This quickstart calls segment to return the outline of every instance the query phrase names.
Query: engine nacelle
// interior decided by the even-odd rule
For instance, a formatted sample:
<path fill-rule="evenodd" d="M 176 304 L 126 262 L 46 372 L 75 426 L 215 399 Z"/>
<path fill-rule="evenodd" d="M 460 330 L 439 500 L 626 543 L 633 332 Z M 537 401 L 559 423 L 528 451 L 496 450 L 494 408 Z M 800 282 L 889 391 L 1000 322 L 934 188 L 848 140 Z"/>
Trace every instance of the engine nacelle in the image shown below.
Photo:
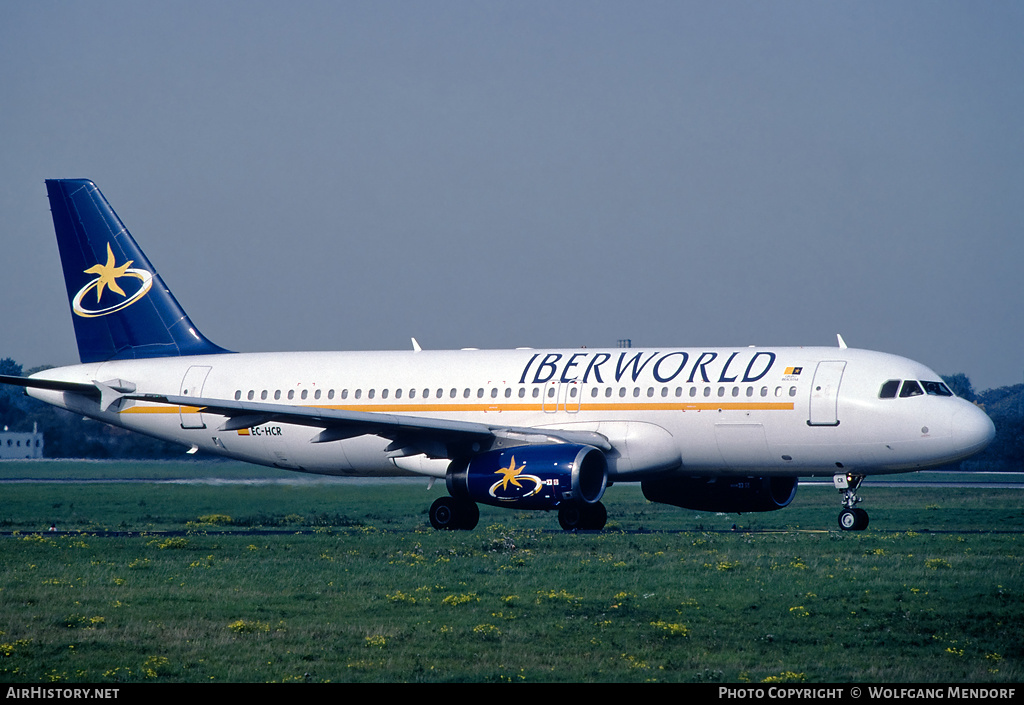
<path fill-rule="evenodd" d="M 650 502 L 663 503 L 694 510 L 730 513 L 760 512 L 777 510 L 788 506 L 796 495 L 797 477 L 676 477 L 642 481 L 642 492 Z"/>
<path fill-rule="evenodd" d="M 446 479 L 448 491 L 453 497 L 464 498 L 491 505 L 531 509 L 550 509 L 567 502 L 594 504 L 601 499 L 607 484 L 607 460 L 599 449 L 588 445 L 555 444 L 551 445 L 529 445 L 491 451 L 465 459 L 454 460 L 449 467 Z"/>

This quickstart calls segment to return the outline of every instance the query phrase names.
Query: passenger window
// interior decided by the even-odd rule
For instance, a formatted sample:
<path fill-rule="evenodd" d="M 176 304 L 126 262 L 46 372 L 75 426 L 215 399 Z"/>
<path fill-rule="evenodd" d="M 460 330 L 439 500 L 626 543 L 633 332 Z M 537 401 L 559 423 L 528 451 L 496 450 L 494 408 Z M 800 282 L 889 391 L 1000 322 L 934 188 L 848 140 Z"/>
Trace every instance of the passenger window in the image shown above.
<path fill-rule="evenodd" d="M 519 398 L 524 398 L 526 393 L 526 391 L 525 387 L 521 387 L 518 394 Z"/>
<path fill-rule="evenodd" d="M 374 399 L 375 395 L 375 389 L 369 389 L 367 395 L 369 400 L 370 399 Z"/>
<path fill-rule="evenodd" d="M 241 392 L 240 390 L 236 390 L 234 397 L 235 400 L 240 400 L 241 398 Z"/>
<path fill-rule="evenodd" d="M 899 380 L 890 380 L 885 382 L 882 386 L 879 394 L 879 398 L 895 398 L 901 381 Z"/>
<path fill-rule="evenodd" d="M 254 390 L 249 390 L 247 394 L 247 399 L 249 400 L 253 400 L 254 398 Z"/>
<path fill-rule="evenodd" d="M 281 396 L 281 391 L 279 390 L 275 390 L 274 394 L 274 398 L 275 400 L 279 400 Z"/>
<path fill-rule="evenodd" d="M 924 393 L 919 384 L 913 380 L 905 380 L 900 392 L 900 397 L 903 398 L 911 397 L 921 395 Z"/>

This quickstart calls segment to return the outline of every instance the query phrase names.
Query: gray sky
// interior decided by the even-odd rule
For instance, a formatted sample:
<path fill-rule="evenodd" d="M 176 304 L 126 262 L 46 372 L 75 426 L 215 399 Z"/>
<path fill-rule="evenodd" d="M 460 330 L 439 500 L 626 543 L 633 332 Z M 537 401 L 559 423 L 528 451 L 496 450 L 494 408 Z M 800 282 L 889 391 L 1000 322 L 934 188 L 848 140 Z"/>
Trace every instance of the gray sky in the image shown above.
<path fill-rule="evenodd" d="M 427 348 L 609 346 L 628 336 L 636 346 L 833 345 L 838 331 L 850 345 L 907 355 L 943 373 L 966 372 L 979 390 L 1023 381 L 1022 267 L 1024 257 L 1024 4 L 1017 2 L 571 2 L 388 2 L 159 2 L 0 0 L 0 353 L 26 365 L 76 363 L 77 354 L 43 180 L 83 176 L 97 183 L 200 329 L 216 343 L 234 350 L 408 349 L 413 335 Z"/>

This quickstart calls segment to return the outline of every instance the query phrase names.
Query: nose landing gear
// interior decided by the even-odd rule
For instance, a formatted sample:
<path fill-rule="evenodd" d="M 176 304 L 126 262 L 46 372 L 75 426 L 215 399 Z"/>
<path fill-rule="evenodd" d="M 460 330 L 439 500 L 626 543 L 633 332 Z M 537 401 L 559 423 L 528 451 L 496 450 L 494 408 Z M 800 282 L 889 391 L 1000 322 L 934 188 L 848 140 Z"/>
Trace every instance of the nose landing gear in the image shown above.
<path fill-rule="evenodd" d="M 833 479 L 835 487 L 843 492 L 843 508 L 838 517 L 838 523 L 840 528 L 845 531 L 860 531 L 867 528 L 869 519 L 866 511 L 855 506 L 862 500 L 855 494 L 865 476 L 849 474 L 836 474 Z"/>

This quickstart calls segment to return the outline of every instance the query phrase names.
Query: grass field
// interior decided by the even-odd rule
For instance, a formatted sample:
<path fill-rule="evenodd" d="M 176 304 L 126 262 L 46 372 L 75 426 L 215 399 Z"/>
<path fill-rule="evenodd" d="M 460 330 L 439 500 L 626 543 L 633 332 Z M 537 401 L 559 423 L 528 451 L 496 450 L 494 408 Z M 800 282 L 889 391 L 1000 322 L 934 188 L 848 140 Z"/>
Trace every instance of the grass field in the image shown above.
<path fill-rule="evenodd" d="M 564 534 L 551 513 L 510 512 L 482 506 L 480 528 L 470 533 L 429 530 L 425 509 L 444 488 L 419 482 L 266 484 L 0 484 L 0 672 L 2 682 L 572 681 L 795 682 L 1020 682 L 1024 677 L 1024 512 L 1020 490 L 863 487 L 872 527 L 857 535 L 833 531 L 839 496 L 832 488 L 801 488 L 792 507 L 780 512 L 738 516 L 703 514 L 647 503 L 634 486 L 615 486 L 606 495 L 610 527 L 600 534 Z M 147 476 L 296 477 L 245 466 L 61 464 L 4 463 L 0 477 Z M 95 535 L 107 531 L 144 532 L 125 536 Z"/>

